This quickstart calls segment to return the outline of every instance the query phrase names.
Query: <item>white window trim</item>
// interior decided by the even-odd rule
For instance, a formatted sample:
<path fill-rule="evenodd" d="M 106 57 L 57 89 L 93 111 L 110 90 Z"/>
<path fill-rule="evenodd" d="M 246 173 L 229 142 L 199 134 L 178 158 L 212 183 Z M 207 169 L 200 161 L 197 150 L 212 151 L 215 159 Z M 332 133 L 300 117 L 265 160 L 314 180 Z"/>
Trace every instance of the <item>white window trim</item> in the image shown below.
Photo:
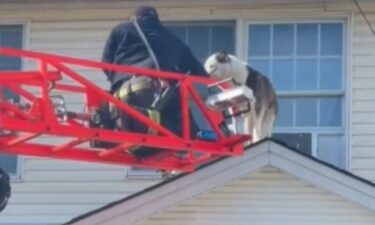
<path fill-rule="evenodd" d="M 245 26 L 244 32 L 244 43 L 245 53 L 244 58 L 247 62 L 249 58 L 249 25 L 266 24 L 285 24 L 308 23 L 343 23 L 343 69 L 343 76 L 342 83 L 344 91 L 322 91 L 321 94 L 325 93 L 329 95 L 343 95 L 344 101 L 342 107 L 342 123 L 343 129 L 337 128 L 319 128 L 322 134 L 344 134 L 345 158 L 345 162 L 344 169 L 349 170 L 351 169 L 351 133 L 350 129 L 351 121 L 351 98 L 352 94 L 350 77 L 352 73 L 352 54 L 351 49 L 352 41 L 353 13 L 351 14 L 338 15 L 331 18 L 324 18 L 320 19 L 314 18 L 296 18 L 284 19 L 278 18 L 248 19 L 244 22 Z M 312 155 L 316 157 L 317 155 L 317 128 L 308 128 L 304 127 L 303 131 L 308 132 L 312 134 Z M 274 128 L 273 132 L 293 133 L 297 133 L 302 131 L 302 129 L 294 128 L 290 129 L 282 128 Z M 311 94 L 303 91 L 294 93 L 290 92 L 277 92 L 278 96 L 297 95 L 297 93 L 306 94 Z M 337 130 L 340 129 L 341 133 Z"/>
<path fill-rule="evenodd" d="M 23 49 L 28 49 L 30 48 L 30 44 L 31 22 L 28 20 L 0 20 L 0 26 L 11 26 L 13 25 L 18 26 L 22 26 L 23 28 L 23 35 L 22 39 L 23 45 Z M 24 175 L 24 163 L 25 159 L 24 156 L 20 155 L 16 155 L 17 157 L 17 165 L 16 174 L 9 174 L 12 181 L 13 182 L 22 182 L 22 179 Z M 21 70 L 27 69 L 28 65 L 27 60 L 23 59 L 21 63 Z"/>
<path fill-rule="evenodd" d="M 347 74 L 346 81 L 346 96 L 347 98 L 346 103 L 347 109 L 346 116 L 347 120 L 346 133 L 346 139 L 347 151 L 346 155 L 347 157 L 346 161 L 348 171 L 352 170 L 352 128 L 351 130 L 352 122 L 352 98 L 353 94 L 352 81 L 351 79 L 353 75 L 353 52 L 352 48 L 353 44 L 353 34 L 354 20 L 355 12 L 352 11 L 345 19 L 346 25 L 346 38 L 347 36 L 346 45 L 346 51 L 347 55 L 346 60 L 346 76 Z"/>

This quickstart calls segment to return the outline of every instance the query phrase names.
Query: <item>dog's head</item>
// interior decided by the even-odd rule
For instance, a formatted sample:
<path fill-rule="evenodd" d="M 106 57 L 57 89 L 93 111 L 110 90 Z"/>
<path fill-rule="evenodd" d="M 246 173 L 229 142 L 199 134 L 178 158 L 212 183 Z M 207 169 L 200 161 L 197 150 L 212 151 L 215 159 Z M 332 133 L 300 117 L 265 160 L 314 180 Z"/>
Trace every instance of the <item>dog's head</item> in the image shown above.
<path fill-rule="evenodd" d="M 226 53 L 225 51 L 221 52 L 215 53 L 209 57 L 206 61 L 204 65 L 206 72 L 211 75 L 210 76 L 218 79 L 235 78 L 235 80 L 239 81 L 239 82 L 243 83 L 244 79 L 246 80 L 247 74 L 247 69 L 246 64 L 238 59 L 234 56 Z"/>
<path fill-rule="evenodd" d="M 227 78 L 230 73 L 230 69 L 231 65 L 230 66 L 231 59 L 229 55 L 225 52 L 220 52 L 212 55 L 207 59 L 204 65 L 206 72 L 212 76 L 220 79 Z"/>

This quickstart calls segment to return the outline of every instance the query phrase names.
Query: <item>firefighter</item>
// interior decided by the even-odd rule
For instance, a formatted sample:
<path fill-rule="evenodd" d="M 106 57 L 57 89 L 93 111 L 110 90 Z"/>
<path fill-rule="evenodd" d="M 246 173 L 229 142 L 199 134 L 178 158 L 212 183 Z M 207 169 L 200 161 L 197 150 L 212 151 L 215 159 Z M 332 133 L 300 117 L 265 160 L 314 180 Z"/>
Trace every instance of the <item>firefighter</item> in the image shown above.
<path fill-rule="evenodd" d="M 196 59 L 188 47 L 171 32 L 160 22 L 158 14 L 155 8 L 148 6 L 143 6 L 136 9 L 131 21 L 122 23 L 114 27 L 109 36 L 106 42 L 102 58 L 102 62 L 113 64 L 134 66 L 160 70 L 208 77 L 203 65 Z M 104 71 L 111 85 L 111 93 L 134 107 L 145 108 L 149 107 L 155 100 L 155 93 L 158 93 L 163 86 L 158 80 L 140 76 L 133 76 L 133 74 L 120 74 L 114 71 Z M 176 134 L 180 134 L 180 125 L 181 117 L 179 101 L 179 94 L 175 94 L 169 101 L 160 113 L 162 124 Z M 121 123 L 116 127 L 121 126 L 126 130 L 135 131 L 139 131 L 139 124 L 125 115 L 121 115 Z M 191 120 L 191 135 L 195 136 L 199 129 L 195 121 Z M 168 85 L 174 85 L 172 82 Z"/>

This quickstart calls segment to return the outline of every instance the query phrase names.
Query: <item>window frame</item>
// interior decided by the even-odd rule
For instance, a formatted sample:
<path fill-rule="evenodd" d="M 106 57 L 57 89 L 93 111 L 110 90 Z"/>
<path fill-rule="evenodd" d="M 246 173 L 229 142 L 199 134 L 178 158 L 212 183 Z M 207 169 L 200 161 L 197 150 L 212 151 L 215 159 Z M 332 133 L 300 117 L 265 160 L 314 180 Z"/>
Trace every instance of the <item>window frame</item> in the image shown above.
<path fill-rule="evenodd" d="M 323 127 L 305 127 L 301 128 L 295 127 L 294 128 L 278 127 L 273 127 L 273 133 L 297 133 L 306 132 L 311 133 L 312 137 L 311 155 L 317 158 L 318 150 L 318 134 L 329 135 L 343 135 L 344 141 L 343 146 L 345 146 L 345 161 L 343 167 L 346 170 L 350 170 L 351 154 L 350 138 L 351 134 L 350 130 L 351 120 L 350 114 L 351 110 L 351 74 L 352 63 L 351 54 L 352 34 L 351 30 L 352 24 L 352 15 L 342 16 L 318 19 L 314 18 L 307 18 L 301 17 L 286 19 L 277 18 L 267 19 L 248 19 L 245 21 L 244 38 L 244 59 L 247 63 L 249 59 L 249 34 L 251 25 L 297 24 L 301 23 L 308 24 L 341 23 L 343 27 L 342 58 L 342 69 L 343 73 L 342 82 L 342 90 L 337 90 L 297 91 L 277 91 L 276 93 L 278 97 L 317 97 L 321 96 L 328 97 L 328 96 L 344 98 L 342 106 L 342 126 L 337 128 Z"/>
<path fill-rule="evenodd" d="M 30 21 L 28 20 L 0 20 L 0 27 L 5 26 L 21 26 L 22 28 L 22 48 L 25 49 L 29 49 L 30 47 L 30 32 L 31 34 L 30 25 Z M 24 156 L 20 155 L 15 155 L 17 158 L 17 162 L 16 173 L 10 173 L 9 175 L 11 179 L 12 182 L 21 182 L 24 174 L 24 160 L 25 160 Z M 21 70 L 23 70 L 28 67 L 28 61 L 22 58 L 21 63 Z"/>

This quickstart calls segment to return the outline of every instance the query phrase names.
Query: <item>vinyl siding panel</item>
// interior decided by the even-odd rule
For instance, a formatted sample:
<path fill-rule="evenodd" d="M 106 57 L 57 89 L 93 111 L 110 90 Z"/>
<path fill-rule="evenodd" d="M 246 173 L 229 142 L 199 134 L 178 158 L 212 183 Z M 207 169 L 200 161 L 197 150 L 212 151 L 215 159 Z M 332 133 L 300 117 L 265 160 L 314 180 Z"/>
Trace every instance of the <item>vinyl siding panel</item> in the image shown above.
<path fill-rule="evenodd" d="M 353 19 L 353 72 L 351 81 L 352 83 L 352 109 L 351 114 L 352 118 L 351 131 L 352 136 L 351 157 L 351 169 L 353 173 L 366 178 L 375 182 L 375 144 L 374 140 L 375 130 L 375 66 L 375 36 L 371 33 L 370 29 L 360 14 L 356 13 Z M 368 13 L 367 16 L 373 25 L 375 21 L 375 13 Z M 372 5 L 368 7 L 370 11 L 375 9 L 375 6 Z"/>
<path fill-rule="evenodd" d="M 245 176 L 240 179 L 234 181 L 171 207 L 162 212 L 157 213 L 142 221 L 135 224 L 140 225 L 169 225 L 180 224 L 193 225 L 214 224 L 225 225 L 236 224 L 240 225 L 244 224 L 248 225 L 295 224 L 301 225 L 310 224 L 319 224 L 323 225 L 340 224 L 366 224 L 370 225 L 375 223 L 375 217 L 374 213 L 370 211 L 345 200 L 340 197 L 325 191 L 285 173 L 273 167 L 268 166 L 253 174 Z"/>
<path fill-rule="evenodd" d="M 127 177 L 128 172 L 126 168 L 66 161 L 47 160 L 25 157 L 23 165 L 23 172 L 22 181 L 12 183 L 13 196 L 8 207 L 0 216 L 0 225 L 4 222 L 13 223 L 21 223 L 26 222 L 56 224 L 62 223 L 78 215 L 94 209 L 128 195 L 132 194 L 158 182 L 158 179 L 150 177 L 147 179 L 131 179 Z"/>

